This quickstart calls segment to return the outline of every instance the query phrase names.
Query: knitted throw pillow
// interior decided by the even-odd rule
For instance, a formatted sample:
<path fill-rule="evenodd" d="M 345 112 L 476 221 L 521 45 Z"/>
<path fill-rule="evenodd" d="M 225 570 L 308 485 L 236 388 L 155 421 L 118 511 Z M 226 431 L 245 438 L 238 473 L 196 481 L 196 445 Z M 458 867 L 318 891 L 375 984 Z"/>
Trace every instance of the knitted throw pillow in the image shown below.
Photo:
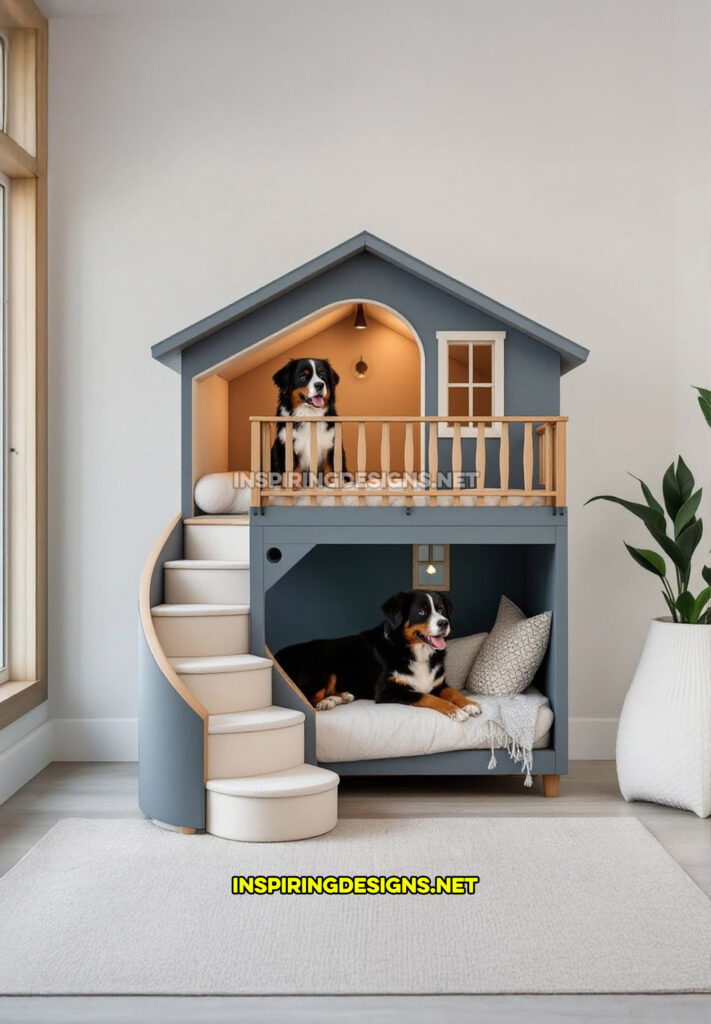
<path fill-rule="evenodd" d="M 466 687 L 469 692 L 493 696 L 510 696 L 520 693 L 530 685 L 545 655 L 549 640 L 552 615 L 550 611 L 528 618 L 523 613 L 512 601 L 502 595 L 495 623 L 473 664 Z"/>

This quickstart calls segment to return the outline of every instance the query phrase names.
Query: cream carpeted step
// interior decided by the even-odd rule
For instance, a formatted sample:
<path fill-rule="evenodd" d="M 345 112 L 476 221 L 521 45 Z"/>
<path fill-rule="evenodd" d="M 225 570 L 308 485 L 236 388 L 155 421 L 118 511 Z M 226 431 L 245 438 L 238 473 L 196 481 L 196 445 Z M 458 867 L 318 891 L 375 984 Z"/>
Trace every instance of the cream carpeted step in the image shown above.
<path fill-rule="evenodd" d="M 207 604 L 162 604 L 151 609 L 158 639 L 167 657 L 180 657 L 193 658 L 205 656 L 217 656 L 249 653 L 249 606 L 240 604 L 213 605 Z"/>
<path fill-rule="evenodd" d="M 255 776 L 259 774 L 277 772 L 303 763 L 304 753 L 304 712 L 270 706 L 263 709 L 226 714 L 210 715 L 208 725 L 208 779 Z"/>
<path fill-rule="evenodd" d="M 249 561 L 221 560 L 197 560 L 185 559 L 164 562 L 164 603 L 175 604 L 203 603 L 208 604 L 248 604 L 250 599 L 249 580 Z"/>
<path fill-rule="evenodd" d="M 172 665 L 178 675 L 201 704 L 212 715 L 251 710 L 265 707 L 271 704 L 272 663 L 269 659 L 248 654 L 230 656 L 190 658 L 170 658 Z"/>
<path fill-rule="evenodd" d="M 310 765 L 302 764 L 283 771 L 244 778 L 220 778 L 207 782 L 206 819 L 206 832 L 228 839 L 250 842 L 274 842 L 306 839 L 330 831 L 337 824 L 337 796 L 339 777 L 331 771 Z"/>
<path fill-rule="evenodd" d="M 210 516 L 192 518 L 184 520 L 184 551 L 186 559 L 227 560 L 249 560 L 249 517 L 245 516 L 223 517 Z"/>

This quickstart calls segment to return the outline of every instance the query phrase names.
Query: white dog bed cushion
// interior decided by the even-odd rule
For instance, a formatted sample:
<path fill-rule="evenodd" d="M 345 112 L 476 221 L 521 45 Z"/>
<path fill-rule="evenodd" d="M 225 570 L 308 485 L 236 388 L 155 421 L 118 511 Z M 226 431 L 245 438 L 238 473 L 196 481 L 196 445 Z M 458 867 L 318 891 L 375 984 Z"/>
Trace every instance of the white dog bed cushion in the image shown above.
<path fill-rule="evenodd" d="M 489 729 L 491 724 L 480 717 L 468 719 L 464 722 L 455 721 L 433 710 L 398 704 L 377 704 L 368 700 L 358 700 L 352 703 L 338 706 L 328 711 L 316 712 L 317 759 L 321 762 L 357 761 L 381 758 L 414 756 L 461 749 L 490 749 Z M 547 703 L 539 709 L 534 735 L 534 748 L 549 747 L 549 732 L 554 718 L 551 706 Z M 495 726 L 494 748 L 506 747 L 506 734 Z"/>

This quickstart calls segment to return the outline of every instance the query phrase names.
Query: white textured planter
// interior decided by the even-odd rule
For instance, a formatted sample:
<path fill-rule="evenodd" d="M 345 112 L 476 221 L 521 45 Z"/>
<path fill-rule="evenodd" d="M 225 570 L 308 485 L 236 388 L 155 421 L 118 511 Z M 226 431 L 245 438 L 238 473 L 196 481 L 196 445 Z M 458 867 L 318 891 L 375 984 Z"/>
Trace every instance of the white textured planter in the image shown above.
<path fill-rule="evenodd" d="M 642 655 L 621 713 L 617 738 L 617 766 L 620 789 L 626 800 L 647 800 L 689 810 L 702 817 L 711 816 L 711 625 L 673 624 L 670 619 L 655 619 L 651 623 Z"/>

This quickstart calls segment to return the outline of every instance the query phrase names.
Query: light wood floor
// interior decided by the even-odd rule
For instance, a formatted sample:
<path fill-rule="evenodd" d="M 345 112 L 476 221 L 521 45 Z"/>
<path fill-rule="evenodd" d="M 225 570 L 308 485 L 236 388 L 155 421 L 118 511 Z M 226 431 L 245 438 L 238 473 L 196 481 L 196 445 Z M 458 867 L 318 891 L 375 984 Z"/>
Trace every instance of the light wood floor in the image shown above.
<path fill-rule="evenodd" d="M 368 1024 L 454 1024 L 484 1021 L 500 1024 L 599 1020 L 609 1022 L 705 1022 L 711 1021 L 711 996 L 532 996 L 201 998 L 88 997 L 0 998 L 0 1021 L 44 1021 L 71 1024 L 87 1021 L 118 1022 L 142 1020 L 186 1022 L 239 1021 L 260 1022 L 353 1022 L 367 1019 Z M 617 789 L 613 762 L 574 762 L 569 776 L 561 780 L 561 795 L 556 799 L 543 799 L 540 780 L 532 791 L 524 789 L 519 776 L 463 779 L 341 780 L 339 807 L 340 817 L 531 816 L 603 816 L 636 815 L 700 886 L 711 897 L 711 819 L 701 820 L 691 814 L 649 804 L 625 804 Z M 138 818 L 136 766 L 128 763 L 70 764 L 52 764 L 0 808 L 0 874 L 8 870 L 62 817 Z"/>

